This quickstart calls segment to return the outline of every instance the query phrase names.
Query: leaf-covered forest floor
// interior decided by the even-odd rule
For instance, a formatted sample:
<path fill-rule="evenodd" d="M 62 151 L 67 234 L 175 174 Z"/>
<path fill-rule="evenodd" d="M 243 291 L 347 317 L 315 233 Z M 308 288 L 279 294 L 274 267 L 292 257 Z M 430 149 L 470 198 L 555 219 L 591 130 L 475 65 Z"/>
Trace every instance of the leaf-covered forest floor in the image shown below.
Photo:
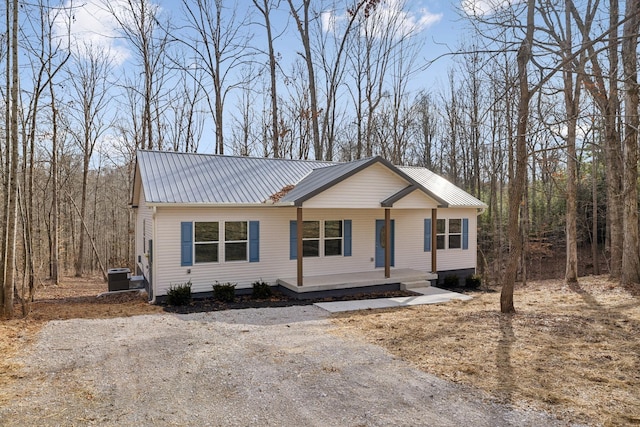
<path fill-rule="evenodd" d="M 499 289 L 471 293 L 475 299 L 467 302 L 457 301 L 440 305 L 418 306 L 401 310 L 367 311 L 342 315 L 334 319 L 338 335 L 366 341 L 382 346 L 395 355 L 412 363 L 422 370 L 452 381 L 469 385 L 482 389 L 499 402 L 549 411 L 569 422 L 582 422 L 591 425 L 640 425 L 640 289 L 621 287 L 604 276 L 581 277 L 577 285 L 566 285 L 563 280 L 543 280 L 516 287 L 514 298 L 517 314 L 502 316 L 499 312 Z"/>
<path fill-rule="evenodd" d="M 526 285 L 518 284 L 514 295 L 517 314 L 508 316 L 499 314 L 499 288 L 488 288 L 472 293 L 474 299 L 467 302 L 456 301 L 445 304 L 344 314 L 335 318 L 335 333 L 351 339 L 365 340 L 381 346 L 425 371 L 455 382 L 467 384 L 486 391 L 489 398 L 521 407 L 528 407 L 550 411 L 568 422 L 583 422 L 592 425 L 619 425 L 640 424 L 640 293 L 636 288 L 623 288 L 605 276 L 585 276 L 575 285 L 567 286 L 563 280 L 529 280 Z M 13 397 L 3 394 L 4 386 L 19 377 L 21 368 L 11 357 L 29 349 L 45 322 L 56 319 L 121 317 L 162 312 L 164 307 L 148 305 L 145 295 L 134 293 L 95 298 L 107 288 L 100 278 L 64 278 L 59 286 L 48 284 L 39 290 L 27 318 L 0 322 L 0 405 Z"/>

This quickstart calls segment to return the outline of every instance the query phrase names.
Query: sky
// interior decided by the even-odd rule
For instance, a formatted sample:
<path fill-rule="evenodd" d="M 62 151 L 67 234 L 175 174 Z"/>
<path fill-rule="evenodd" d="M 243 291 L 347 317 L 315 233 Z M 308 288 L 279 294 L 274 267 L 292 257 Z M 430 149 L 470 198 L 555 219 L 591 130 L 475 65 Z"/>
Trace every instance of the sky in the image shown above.
<path fill-rule="evenodd" d="M 407 0 L 408 9 L 402 16 L 405 27 L 417 29 L 425 43 L 420 54 L 420 60 L 426 67 L 413 79 L 412 90 L 416 92 L 423 89 L 431 89 L 444 85 L 447 79 L 447 71 L 452 65 L 452 57 L 446 53 L 459 49 L 459 42 L 465 38 L 465 23 L 457 10 L 462 7 L 469 8 L 473 1 L 477 10 L 483 11 L 488 8 L 486 0 L 460 0 L 456 1 L 438 0 Z M 103 6 L 103 0 L 64 0 L 65 7 L 74 6 L 72 24 L 72 43 L 89 42 L 95 46 L 109 49 L 113 59 L 114 66 L 120 70 L 125 69 L 136 56 L 119 37 L 118 24 L 116 20 Z M 291 22 L 287 25 L 288 13 L 285 11 L 272 15 L 274 29 L 286 29 L 284 34 L 277 41 L 275 47 L 284 62 L 296 57 L 300 44 L 297 38 L 296 30 Z M 174 23 L 181 18 L 180 0 L 153 0 L 154 5 L 164 14 L 170 16 Z M 331 31 L 332 23 L 346 18 L 338 12 L 326 10 L 321 16 L 325 29 Z M 399 5 L 401 0 L 384 0 L 378 5 L 380 16 L 384 17 L 388 12 Z M 206 141 L 213 141 L 211 126 L 208 126 L 203 136 L 204 144 L 200 144 L 200 151 L 211 151 Z M 239 0 L 235 2 L 226 0 L 226 4 L 239 4 L 238 14 L 242 14 L 250 4 L 249 0 Z M 256 26 L 253 30 L 257 39 L 263 38 L 260 27 Z M 119 3 L 124 4 L 127 0 L 110 0 L 110 5 L 117 7 Z M 62 34 L 67 30 L 60 19 L 58 31 Z M 256 22 L 260 18 L 256 13 L 253 18 Z M 281 8 L 286 8 L 286 2 L 283 0 Z M 229 104 L 233 104 L 236 100 L 230 100 Z M 290 42 L 291 38 L 295 38 L 295 42 Z"/>

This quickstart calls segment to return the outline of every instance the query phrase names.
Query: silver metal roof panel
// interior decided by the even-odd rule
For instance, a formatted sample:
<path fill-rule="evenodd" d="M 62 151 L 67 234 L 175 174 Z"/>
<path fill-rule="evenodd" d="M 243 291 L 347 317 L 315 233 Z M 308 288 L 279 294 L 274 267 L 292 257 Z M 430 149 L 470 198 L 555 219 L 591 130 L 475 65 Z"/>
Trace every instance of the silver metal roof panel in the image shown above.
<path fill-rule="evenodd" d="M 375 162 L 389 163 L 381 158 L 369 158 L 346 163 L 333 162 L 243 157 L 140 150 L 137 154 L 137 163 L 147 203 L 204 204 L 253 204 L 275 202 L 299 202 L 307 199 Z M 482 202 L 438 175 L 424 168 L 399 166 L 397 170 L 424 188 L 426 192 L 445 202 L 451 207 L 487 207 Z M 389 168 L 397 168 L 389 164 Z"/>
<path fill-rule="evenodd" d="M 436 194 L 448 203 L 449 207 L 466 207 L 485 208 L 487 205 L 481 201 L 444 178 L 425 168 L 409 166 L 398 166 L 398 168 L 412 178 L 418 183 L 432 193 Z"/>

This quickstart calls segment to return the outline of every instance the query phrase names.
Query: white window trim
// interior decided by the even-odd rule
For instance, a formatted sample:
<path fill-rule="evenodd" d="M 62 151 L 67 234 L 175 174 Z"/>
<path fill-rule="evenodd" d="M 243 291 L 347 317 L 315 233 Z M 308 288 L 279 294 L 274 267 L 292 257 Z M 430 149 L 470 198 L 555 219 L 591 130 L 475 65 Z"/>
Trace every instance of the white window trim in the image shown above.
<path fill-rule="evenodd" d="M 463 219 L 461 218 L 449 218 L 447 221 L 447 236 L 446 241 L 448 250 L 461 250 L 462 248 L 462 237 Z M 450 221 L 452 220 L 456 220 L 460 221 L 460 232 L 455 233 L 451 233 L 450 228 Z M 450 244 L 449 246 L 451 236 L 459 236 L 460 238 L 460 246 L 456 248 L 450 248 Z"/>
<path fill-rule="evenodd" d="M 323 234 L 322 243 L 322 253 L 323 257 L 332 257 L 330 258 L 339 257 L 344 257 L 344 219 L 337 220 L 331 219 L 329 220 L 322 220 L 322 236 Z M 341 237 L 326 237 L 325 232 L 325 225 L 327 221 L 337 221 L 341 224 L 340 228 L 341 232 Z M 340 240 L 340 254 L 334 255 L 326 255 L 326 240 Z"/>
<path fill-rule="evenodd" d="M 450 251 L 448 250 L 455 251 L 462 250 L 463 242 L 462 243 L 463 235 L 463 218 L 437 218 L 436 223 L 436 239 L 435 246 L 436 250 L 444 251 L 443 250 Z M 460 236 L 460 247 L 456 248 L 449 248 L 449 237 L 452 236 L 456 236 L 456 235 Z M 450 220 L 460 220 L 460 233 L 450 233 Z M 437 221 L 441 220 L 445 221 L 445 229 L 444 233 L 437 233 Z M 438 236 L 444 236 L 444 248 L 438 248 Z"/>
<path fill-rule="evenodd" d="M 193 221 L 193 265 L 217 264 L 221 263 L 221 254 L 220 235 L 221 231 L 220 227 L 221 221 Z M 196 223 L 218 223 L 218 241 L 196 241 Z M 198 262 L 196 259 L 196 245 L 211 244 L 215 244 L 213 243 L 217 244 L 218 250 L 217 257 L 217 261 L 212 261 Z"/>
<path fill-rule="evenodd" d="M 249 252 L 250 248 L 249 247 L 250 235 L 249 224 L 249 220 L 234 220 L 232 221 L 221 221 L 226 227 L 226 223 L 240 222 L 244 222 L 246 224 L 247 236 L 246 240 L 226 240 L 226 229 L 223 225 L 223 243 L 224 241 L 223 257 L 219 258 L 224 259 L 224 263 L 238 263 L 249 262 L 250 255 Z M 226 260 L 226 243 L 245 243 L 246 249 L 246 258 L 243 260 Z"/>
<path fill-rule="evenodd" d="M 305 220 L 302 222 L 315 222 L 319 223 L 319 237 L 307 238 L 303 237 L 302 241 L 318 241 L 318 256 L 306 256 L 305 257 L 303 253 L 303 258 L 313 259 L 324 258 L 329 258 L 344 257 L 344 219 L 314 219 L 310 220 Z M 341 237 L 325 237 L 325 223 L 328 221 L 339 221 L 341 224 Z M 338 255 L 325 255 L 325 242 L 328 240 L 340 240 L 341 244 L 341 253 Z"/>

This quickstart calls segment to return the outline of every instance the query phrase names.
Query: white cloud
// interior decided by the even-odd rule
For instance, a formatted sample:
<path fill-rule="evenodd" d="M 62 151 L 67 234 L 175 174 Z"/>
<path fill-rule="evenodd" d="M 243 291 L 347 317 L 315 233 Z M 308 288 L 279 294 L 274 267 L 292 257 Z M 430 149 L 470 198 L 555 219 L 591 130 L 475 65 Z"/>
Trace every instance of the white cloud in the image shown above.
<path fill-rule="evenodd" d="M 340 22 L 346 20 L 346 15 L 340 15 L 336 14 L 334 10 L 325 11 L 321 12 L 320 16 L 322 28 L 323 32 L 329 32 L 333 33 L 337 32 Z"/>
<path fill-rule="evenodd" d="M 67 31 L 70 31 L 70 49 L 80 54 L 85 50 L 85 46 L 89 46 L 93 49 L 106 51 L 116 65 L 121 64 L 130 57 L 130 52 L 125 43 L 119 38 L 118 23 L 114 16 L 104 5 L 103 0 L 86 0 L 81 3 L 70 0 L 66 0 L 63 11 L 54 17 L 54 34 L 59 37 L 67 37 Z M 110 1 L 110 7 L 124 7 L 125 0 Z M 116 3 L 123 3 L 121 6 Z"/>
<path fill-rule="evenodd" d="M 520 2 L 520 0 L 462 0 L 461 5 L 462 9 L 467 15 L 481 17 L 481 16 L 490 15 L 502 9 L 505 9 L 515 4 Z"/>
<path fill-rule="evenodd" d="M 374 37 L 381 37 L 387 35 L 391 31 L 396 39 L 409 36 L 419 33 L 428 28 L 442 19 L 443 15 L 431 13 L 427 8 L 422 8 L 412 11 L 406 9 L 407 2 L 404 0 L 388 0 L 379 3 L 366 19 L 367 32 Z M 332 10 L 326 11 L 321 14 L 322 27 L 325 32 L 336 32 L 342 22 L 347 21 L 347 14 L 338 15 Z M 362 34 L 365 33 L 363 27 Z"/>

